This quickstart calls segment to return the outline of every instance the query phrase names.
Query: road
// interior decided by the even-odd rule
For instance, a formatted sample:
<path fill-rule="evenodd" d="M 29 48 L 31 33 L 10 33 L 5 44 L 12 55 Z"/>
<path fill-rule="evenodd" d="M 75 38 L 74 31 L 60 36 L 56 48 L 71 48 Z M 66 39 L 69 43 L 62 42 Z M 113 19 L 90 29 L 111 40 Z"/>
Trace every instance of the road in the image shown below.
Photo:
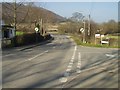
<path fill-rule="evenodd" d="M 2 58 L 2 78 L 3 88 L 118 88 L 118 49 L 97 48 L 85 47 L 81 46 L 77 46 L 74 42 L 69 36 L 65 35 L 54 35 L 54 40 L 49 43 L 31 48 L 20 51 L 16 50 L 17 49 L 11 50 L 6 50 L 1 53 L 3 53 Z"/>

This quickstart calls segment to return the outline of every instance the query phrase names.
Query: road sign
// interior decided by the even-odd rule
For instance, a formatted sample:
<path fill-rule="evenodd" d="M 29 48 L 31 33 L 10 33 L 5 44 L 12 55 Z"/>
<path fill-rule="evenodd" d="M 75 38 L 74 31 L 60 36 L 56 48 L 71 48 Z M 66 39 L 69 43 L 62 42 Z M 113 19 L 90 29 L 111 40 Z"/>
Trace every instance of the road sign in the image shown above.
<path fill-rule="evenodd" d="M 101 37 L 106 37 L 103 35 L 101 35 Z"/>
<path fill-rule="evenodd" d="M 109 41 L 101 41 L 101 43 L 108 44 L 109 44 Z"/>
<path fill-rule="evenodd" d="M 35 31 L 38 32 L 39 31 L 38 27 L 35 27 Z"/>
<path fill-rule="evenodd" d="M 95 38 L 100 38 L 100 34 L 95 34 Z"/>
<path fill-rule="evenodd" d="M 84 28 L 82 28 L 79 30 L 83 33 L 84 32 Z"/>

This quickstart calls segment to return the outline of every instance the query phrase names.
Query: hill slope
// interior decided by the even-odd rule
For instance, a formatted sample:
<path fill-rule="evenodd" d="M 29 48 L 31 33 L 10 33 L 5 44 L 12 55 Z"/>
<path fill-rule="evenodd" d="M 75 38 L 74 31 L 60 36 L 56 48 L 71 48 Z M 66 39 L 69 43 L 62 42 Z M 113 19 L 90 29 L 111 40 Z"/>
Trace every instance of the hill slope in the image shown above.
<path fill-rule="evenodd" d="M 44 22 L 50 23 L 54 23 L 58 22 L 63 21 L 66 19 L 62 17 L 63 16 L 58 15 L 51 11 L 47 10 L 43 8 L 30 5 L 18 4 L 18 3 L 16 4 L 17 10 L 16 8 L 17 19 L 17 23 L 30 23 L 35 22 L 36 19 L 37 21 L 41 18 L 42 18 Z M 2 18 L 6 23 L 10 24 L 14 22 L 14 4 L 12 3 L 2 3 Z"/>

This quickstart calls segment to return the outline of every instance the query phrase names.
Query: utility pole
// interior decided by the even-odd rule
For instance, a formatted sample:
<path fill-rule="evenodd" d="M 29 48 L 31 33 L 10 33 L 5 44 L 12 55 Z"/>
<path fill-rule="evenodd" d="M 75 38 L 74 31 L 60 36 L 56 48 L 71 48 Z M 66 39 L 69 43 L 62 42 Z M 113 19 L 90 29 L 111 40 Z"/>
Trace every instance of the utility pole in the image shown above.
<path fill-rule="evenodd" d="M 85 27 L 86 29 L 85 24 L 86 24 L 84 19 L 83 24 L 84 22 L 84 28 L 83 39 L 83 43 L 85 43 L 85 37 L 86 35 L 85 36 L 86 31 Z"/>
<path fill-rule="evenodd" d="M 41 27 L 40 28 L 42 36 L 44 32 L 43 31 L 43 21 L 41 17 L 40 24 Z"/>
<path fill-rule="evenodd" d="M 16 19 L 16 0 L 14 0 L 14 23 L 15 35 L 16 37 L 16 22 L 17 24 Z"/>
<path fill-rule="evenodd" d="M 88 42 L 90 43 L 90 15 L 89 13 L 88 20 L 88 36 L 87 34 L 88 38 Z"/>
<path fill-rule="evenodd" d="M 15 47 L 16 45 L 16 22 L 17 24 L 16 19 L 16 8 L 17 10 L 16 5 L 16 0 L 14 0 L 14 28 L 15 32 L 14 30 L 15 37 L 13 39 L 13 43 Z"/>
<path fill-rule="evenodd" d="M 90 35 L 90 16 L 89 14 L 88 21 L 88 35 Z"/>

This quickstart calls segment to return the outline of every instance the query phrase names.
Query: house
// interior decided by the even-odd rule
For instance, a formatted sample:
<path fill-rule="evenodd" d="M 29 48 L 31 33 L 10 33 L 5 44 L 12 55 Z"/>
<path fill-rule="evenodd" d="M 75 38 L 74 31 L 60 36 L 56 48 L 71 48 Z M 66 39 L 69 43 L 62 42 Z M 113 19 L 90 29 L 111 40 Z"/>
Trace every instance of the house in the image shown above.
<path fill-rule="evenodd" d="M 13 26 L 7 25 L 1 25 L 0 32 L 0 37 L 2 46 L 0 46 L 2 48 L 9 46 L 13 44 L 13 42 L 15 35 L 15 30 Z"/>
<path fill-rule="evenodd" d="M 13 26 L 7 25 L 2 25 L 2 29 L 1 33 L 2 35 L 2 39 L 10 39 L 15 37 L 15 30 Z"/>
<path fill-rule="evenodd" d="M 0 20 L 0 37 L 2 40 L 5 39 L 10 39 L 14 37 L 15 37 L 15 31 L 14 27 L 10 25 L 6 25 L 4 21 L 5 20 Z"/>
<path fill-rule="evenodd" d="M 0 46 L 1 47 L 5 47 L 12 44 L 15 36 L 15 31 L 14 27 L 10 25 L 6 25 L 3 20 L 0 20 L 0 37 L 1 45 L 3 46 Z"/>

